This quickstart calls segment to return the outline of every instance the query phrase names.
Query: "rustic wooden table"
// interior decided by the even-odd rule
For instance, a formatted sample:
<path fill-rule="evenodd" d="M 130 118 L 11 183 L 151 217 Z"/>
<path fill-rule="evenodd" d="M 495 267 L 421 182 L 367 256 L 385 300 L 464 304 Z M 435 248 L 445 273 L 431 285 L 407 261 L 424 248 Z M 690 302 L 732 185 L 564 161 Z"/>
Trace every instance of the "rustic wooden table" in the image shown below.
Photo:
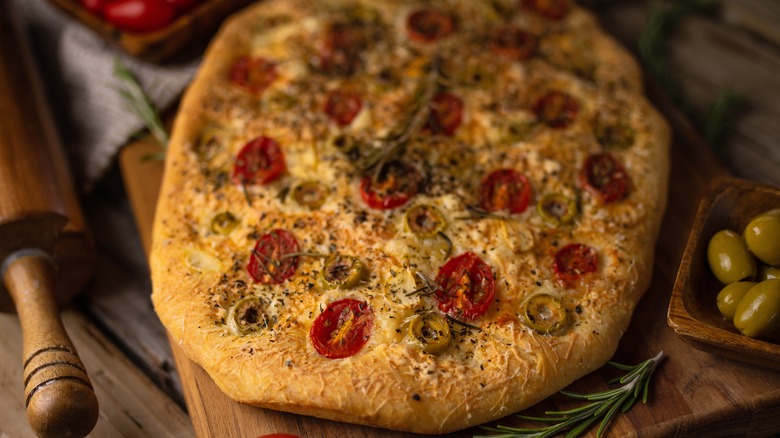
<path fill-rule="evenodd" d="M 99 253 L 94 281 L 78 301 L 64 310 L 65 324 L 91 375 L 100 404 L 100 417 L 91 437 L 138 437 L 195 436 L 195 430 L 186 411 L 183 388 L 167 338 L 153 311 L 149 298 L 151 288 L 142 242 L 125 189 L 118 164 L 94 191 L 83 198 L 85 210 Z M 686 18 L 669 40 L 669 67 L 692 109 L 690 114 L 704 114 L 720 91 L 730 89 L 739 95 L 744 103 L 733 120 L 732 130 L 719 153 L 721 161 L 735 175 L 780 186 L 780 27 L 780 5 L 774 0 L 745 0 L 738 2 L 722 1 L 713 13 Z M 23 402 L 20 329 L 14 315 L 0 314 L 0 349 L 0 437 L 33 437 L 26 423 Z M 633 50 L 648 13 L 646 0 L 616 2 L 594 2 L 594 8 L 608 30 Z M 777 431 L 780 423 L 780 407 L 773 405 L 763 417 L 772 424 L 738 424 L 732 431 L 746 431 L 755 436 Z M 666 270 L 676 265 L 678 259 L 664 260 Z M 681 344 L 678 354 L 689 348 Z M 743 370 L 736 363 L 730 370 Z M 711 359 L 702 363 L 702 367 L 711 365 Z M 708 391 L 692 386 L 691 391 Z"/>

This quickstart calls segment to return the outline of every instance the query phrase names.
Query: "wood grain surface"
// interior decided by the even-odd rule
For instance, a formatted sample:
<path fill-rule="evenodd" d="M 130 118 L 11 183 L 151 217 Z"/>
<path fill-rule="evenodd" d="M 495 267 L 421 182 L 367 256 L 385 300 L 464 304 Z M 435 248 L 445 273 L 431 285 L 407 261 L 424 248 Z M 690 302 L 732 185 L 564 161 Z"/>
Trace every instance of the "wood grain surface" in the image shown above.
<path fill-rule="evenodd" d="M 632 411 L 613 422 L 610 432 L 616 436 L 664 437 L 689 435 L 730 436 L 741 434 L 760 436 L 780 432 L 780 373 L 774 371 L 729 360 L 694 349 L 677 337 L 666 323 L 667 306 L 679 263 L 698 204 L 709 182 L 727 173 L 688 122 L 659 91 L 656 103 L 668 117 L 674 129 L 674 140 L 669 202 L 657 247 L 653 280 L 620 344 L 615 360 L 624 363 L 638 363 L 662 350 L 669 356 L 657 372 L 648 404 L 636 406 Z M 303 437 L 324 436 L 355 437 L 402 437 L 411 435 L 317 419 L 256 408 L 235 403 L 222 394 L 204 370 L 187 359 L 174 344 L 173 351 L 182 380 L 189 412 L 198 437 L 241 437 L 283 432 L 297 434 Z M 161 174 L 162 163 L 143 162 L 138 158 L 157 149 L 147 140 L 132 144 L 123 153 L 121 163 L 126 185 L 147 250 L 157 186 L 150 179 Z M 579 393 L 605 389 L 616 372 L 606 367 L 575 382 L 569 389 Z M 573 406 L 569 400 L 557 394 L 529 411 L 537 414 L 546 409 L 560 409 Z M 508 417 L 496 423 L 517 426 L 517 419 Z M 475 428 L 452 436 L 470 436 L 481 431 Z"/>

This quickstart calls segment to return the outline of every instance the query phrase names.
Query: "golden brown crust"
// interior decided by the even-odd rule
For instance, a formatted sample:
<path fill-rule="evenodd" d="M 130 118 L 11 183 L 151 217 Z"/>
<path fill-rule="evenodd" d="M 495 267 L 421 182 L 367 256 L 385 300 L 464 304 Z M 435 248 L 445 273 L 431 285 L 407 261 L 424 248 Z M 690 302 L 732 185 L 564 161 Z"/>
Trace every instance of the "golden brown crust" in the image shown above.
<path fill-rule="evenodd" d="M 420 138 L 405 152 L 429 172 L 431 188 L 408 205 L 388 213 L 367 208 L 360 199 L 356 182 L 360 175 L 332 142 L 339 135 L 365 136 L 388 132 L 415 85 L 415 57 L 424 57 L 425 46 L 375 53 L 377 63 L 404 70 L 397 84 L 389 89 L 378 87 L 375 72 L 346 79 L 315 77 L 305 60 L 334 10 L 303 0 L 268 0 L 230 19 L 210 46 L 194 82 L 186 92 L 174 125 L 155 225 L 151 261 L 155 308 L 172 337 L 190 358 L 202 366 L 227 395 L 244 403 L 324 418 L 421 433 L 445 433 L 498 418 L 538 402 L 609 360 L 651 276 L 654 244 L 666 200 L 669 134 L 666 123 L 642 97 L 640 71 L 628 54 L 601 31 L 592 15 L 575 6 L 561 22 L 552 22 L 519 10 L 514 23 L 540 36 L 538 55 L 513 65 L 484 55 L 484 47 L 461 41 L 444 52 L 494 67 L 496 86 L 458 85 L 452 89 L 467 97 L 462 124 L 453 138 Z M 470 250 L 479 253 L 497 276 L 497 299 L 484 315 L 471 322 L 481 330 L 450 324 L 456 334 L 450 349 L 439 355 L 428 354 L 404 335 L 408 319 L 420 310 L 436 308 L 433 298 L 405 294 L 415 288 L 416 271 L 434 278 L 442 261 L 431 241 L 421 242 L 403 228 L 402 217 L 408 206 L 426 201 L 445 212 L 454 256 Z M 323 260 L 303 257 L 294 277 L 278 286 L 256 285 L 245 271 L 256 238 L 275 227 L 292 230 L 303 251 L 359 255 L 370 272 L 360 286 L 347 291 L 326 289 L 316 276 Z M 529 176 L 536 198 L 555 191 L 579 198 L 580 211 L 574 225 L 556 228 L 545 224 L 533 207 L 511 220 L 461 220 L 483 175 L 492 168 L 517 167 Z M 372 306 L 375 319 L 370 340 L 355 356 L 328 360 L 316 352 L 309 339 L 310 326 L 325 305 L 344 296 L 365 300 Z M 593 127 L 616 117 L 634 132 L 630 148 L 609 150 L 623 164 L 631 180 L 627 198 L 606 205 L 581 188 L 577 173 L 588 154 L 602 150 Z M 270 135 L 286 150 L 287 174 L 267 186 L 243 188 L 230 180 L 232 157 L 251 137 Z M 550 336 L 532 331 L 518 314 L 524 299 L 541 289 L 562 299 L 573 324 L 560 333 Z M 567 288 L 556 282 L 551 265 L 555 249 L 569 243 L 584 243 L 599 250 L 599 272 L 578 284 Z M 280 78 L 259 96 L 249 94 L 228 82 L 229 68 L 239 56 L 261 56 L 276 59 Z M 365 94 L 368 104 L 351 128 L 338 128 L 319 115 L 325 92 L 345 83 Z M 580 104 L 577 120 L 563 131 L 538 125 L 528 108 L 548 90 L 561 90 L 575 96 Z M 265 330 L 243 336 L 225 322 L 232 305 L 245 296 L 260 296 L 273 320 Z M 331 186 L 330 196 L 319 210 L 311 211 L 276 195 L 313 176 Z M 483 2 L 451 1 L 441 6 L 459 14 L 458 30 L 483 36 L 480 9 Z M 389 34 L 400 39 L 406 16 L 418 5 L 369 2 L 378 9 Z M 213 215 L 228 210 L 239 220 L 236 229 L 225 236 L 209 229 Z M 509 121 L 527 131 L 507 140 Z M 216 131 L 217 146 L 204 143 Z"/>

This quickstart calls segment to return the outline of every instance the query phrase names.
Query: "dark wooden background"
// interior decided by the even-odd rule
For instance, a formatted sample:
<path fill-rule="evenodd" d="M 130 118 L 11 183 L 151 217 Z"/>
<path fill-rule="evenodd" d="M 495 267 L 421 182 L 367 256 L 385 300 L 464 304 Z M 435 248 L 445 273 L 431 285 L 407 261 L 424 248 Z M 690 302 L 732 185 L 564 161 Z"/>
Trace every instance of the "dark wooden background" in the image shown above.
<path fill-rule="evenodd" d="M 151 288 L 145 256 L 118 167 L 116 166 L 93 192 L 83 197 L 85 212 L 99 251 L 96 277 L 82 297 L 64 311 L 65 323 L 92 377 L 101 405 L 101 416 L 92 437 L 136 437 L 194 436 L 193 428 L 185 411 L 181 385 L 164 331 L 154 314 L 149 297 Z M 730 114 L 727 134 L 714 147 L 723 164 L 736 176 L 780 185 L 780 2 L 775 0 L 714 1 L 715 7 L 709 13 L 686 16 L 668 37 L 668 71 L 680 88 L 679 105 L 696 125 L 701 122 L 717 97 L 726 90 L 739 97 L 739 104 Z M 18 323 L 14 315 L 0 314 L 0 349 L 0 436 L 19 437 L 33 436 L 24 419 L 21 378 L 21 346 Z M 600 17 L 606 29 L 633 51 L 637 51 L 637 41 L 652 9 L 647 1 L 592 1 L 588 4 Z"/>

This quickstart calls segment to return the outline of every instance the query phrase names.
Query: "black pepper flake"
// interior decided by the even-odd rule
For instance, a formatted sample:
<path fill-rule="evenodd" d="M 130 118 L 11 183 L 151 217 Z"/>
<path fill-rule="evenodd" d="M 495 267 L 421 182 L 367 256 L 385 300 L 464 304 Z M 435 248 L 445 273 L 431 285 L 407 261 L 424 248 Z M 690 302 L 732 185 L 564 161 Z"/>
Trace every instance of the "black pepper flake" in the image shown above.
<path fill-rule="evenodd" d="M 412 395 L 412 399 L 416 401 L 420 401 L 421 398 L 419 394 L 416 393 Z"/>

